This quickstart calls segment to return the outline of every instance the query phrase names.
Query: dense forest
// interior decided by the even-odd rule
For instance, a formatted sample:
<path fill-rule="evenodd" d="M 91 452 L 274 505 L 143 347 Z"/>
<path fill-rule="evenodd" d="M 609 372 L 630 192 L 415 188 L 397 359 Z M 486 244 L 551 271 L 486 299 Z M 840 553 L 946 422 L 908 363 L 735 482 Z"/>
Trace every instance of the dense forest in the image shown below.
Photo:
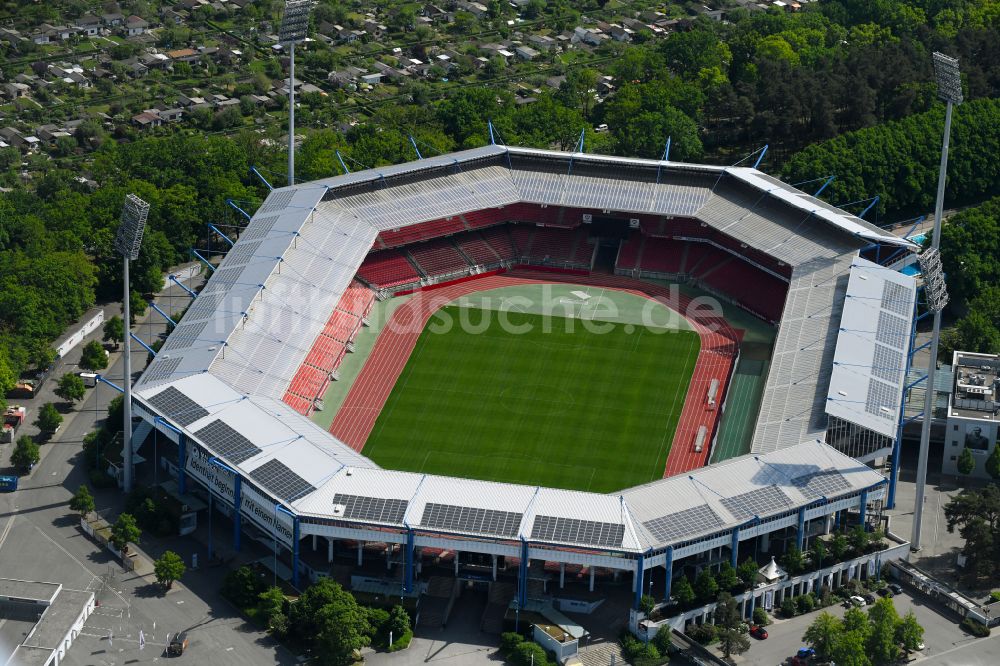
<path fill-rule="evenodd" d="M 534 104 L 520 104 L 502 87 L 465 87 L 440 96 L 426 86 L 412 86 L 406 99 L 369 109 L 368 119 L 343 132 L 327 128 L 342 114 L 335 99 L 304 99 L 299 122 L 307 136 L 299 152 L 297 175 L 306 180 L 341 172 L 333 149 L 340 149 L 353 170 L 414 159 L 411 134 L 425 156 L 486 143 L 489 119 L 505 143 L 542 147 L 573 147 L 584 128 L 587 151 L 659 158 L 667 137 L 672 137 L 672 159 L 731 163 L 765 142 L 773 147 L 763 167 L 795 182 L 836 173 L 837 179 L 823 196 L 836 204 L 880 195 L 879 222 L 891 221 L 931 207 L 943 109 L 935 99 L 930 53 L 940 49 L 961 58 L 967 103 L 958 109 L 954 128 L 949 200 L 976 204 L 1000 190 L 1000 0 L 829 0 L 795 13 L 773 11 L 735 14 L 728 24 L 703 19 L 661 41 L 638 38 L 629 46 L 615 45 L 613 72 L 616 91 L 599 103 L 592 92 L 599 73 L 586 68 L 568 68 L 559 90 L 539 93 Z M 251 130 L 228 136 L 180 131 L 170 136 L 119 143 L 104 139 L 86 170 L 98 187 L 91 191 L 81 179 L 79 161 L 54 159 L 41 178 L 0 196 L 0 396 L 26 368 L 51 362 L 50 341 L 97 299 L 114 299 L 121 287 L 111 244 L 124 194 L 134 192 L 151 203 L 150 226 L 133 273 L 136 293 L 156 291 L 166 267 L 186 259 L 190 248 L 207 242 L 207 223 L 235 222 L 235 214 L 224 202 L 230 197 L 252 211 L 266 191 L 248 171 L 256 164 L 277 183 L 284 180 L 283 156 L 274 144 Z M 996 265 L 999 203 L 993 202 L 956 218 L 943 239 L 957 313 L 1000 303 Z M 1000 307 L 987 310 L 995 326 L 978 347 L 1000 348 Z M 592 130 L 605 122 L 608 132 Z"/>

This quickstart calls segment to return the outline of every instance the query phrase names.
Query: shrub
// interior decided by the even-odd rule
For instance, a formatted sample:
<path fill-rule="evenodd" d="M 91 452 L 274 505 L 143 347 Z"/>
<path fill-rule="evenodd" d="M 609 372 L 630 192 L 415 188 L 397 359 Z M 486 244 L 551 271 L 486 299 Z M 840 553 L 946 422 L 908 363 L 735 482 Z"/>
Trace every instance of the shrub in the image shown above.
<path fill-rule="evenodd" d="M 797 608 L 799 614 L 804 614 L 812 611 L 815 607 L 815 602 L 813 597 L 811 594 L 799 595 L 795 600 Z"/>
<path fill-rule="evenodd" d="M 1000 590 L 995 590 L 990 593 L 990 599 L 993 603 L 994 602 L 1000 601 Z"/>
<path fill-rule="evenodd" d="M 117 486 L 117 481 L 103 470 L 98 469 L 94 469 L 89 472 L 88 476 L 91 485 L 92 485 L 97 489 L 104 489 Z"/>
<path fill-rule="evenodd" d="M 646 617 L 650 617 L 656 604 L 655 598 L 650 595 L 646 594 L 641 596 L 639 604 L 639 609 Z"/>
<path fill-rule="evenodd" d="M 989 636 L 991 632 L 989 627 L 973 620 L 967 616 L 960 624 L 960 626 L 963 630 L 972 635 L 978 637 L 985 637 Z"/>
<path fill-rule="evenodd" d="M 788 618 L 794 617 L 797 613 L 797 604 L 795 600 L 791 598 L 786 598 L 780 606 L 780 610 L 783 617 Z"/>
<path fill-rule="evenodd" d="M 621 636 L 619 641 L 623 654 L 628 661 L 634 661 L 635 658 L 639 653 L 643 646 L 642 642 L 632 634 L 626 631 Z"/>
<path fill-rule="evenodd" d="M 754 607 L 752 617 L 754 624 L 761 626 L 765 626 L 770 623 L 770 619 L 766 610 L 762 607 Z"/>
<path fill-rule="evenodd" d="M 697 625 L 691 628 L 687 633 L 688 636 L 700 644 L 706 645 L 712 642 L 716 636 L 716 627 L 712 624 L 706 623 L 701 625 Z"/>
<path fill-rule="evenodd" d="M 657 649 L 661 655 L 667 655 L 672 644 L 672 631 L 670 627 L 666 625 L 659 627 L 651 642 Z"/>
<path fill-rule="evenodd" d="M 413 633 L 411 629 L 408 629 L 388 647 L 388 652 L 394 652 L 405 649 L 408 647 L 413 637 Z"/>
<path fill-rule="evenodd" d="M 508 660 L 514 666 L 546 666 L 550 663 L 547 655 L 544 649 L 539 644 L 532 641 L 522 641 L 513 651 Z"/>
<path fill-rule="evenodd" d="M 506 632 L 502 634 L 501 633 L 499 650 L 502 654 L 507 655 L 511 654 L 518 645 L 524 641 L 524 639 L 521 634 L 514 632 Z"/>

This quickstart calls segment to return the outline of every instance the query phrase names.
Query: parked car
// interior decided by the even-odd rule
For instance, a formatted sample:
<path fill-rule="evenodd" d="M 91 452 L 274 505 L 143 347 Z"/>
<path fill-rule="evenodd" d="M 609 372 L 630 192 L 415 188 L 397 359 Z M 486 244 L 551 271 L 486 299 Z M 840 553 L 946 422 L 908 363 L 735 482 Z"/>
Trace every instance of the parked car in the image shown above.
<path fill-rule="evenodd" d="M 893 583 L 887 586 L 890 591 L 895 595 L 902 594 L 903 591 L 900 585 Z"/>
<path fill-rule="evenodd" d="M 876 601 L 876 596 L 870 593 L 865 593 L 861 595 L 864 600 L 869 604 L 874 604 Z"/>
<path fill-rule="evenodd" d="M 752 625 L 749 632 L 751 636 L 760 640 L 764 640 L 768 638 L 768 632 L 763 627 L 756 625 Z"/>
<path fill-rule="evenodd" d="M 863 597 L 856 595 L 849 597 L 850 604 L 858 607 L 862 607 L 866 605 L 866 601 Z"/>
<path fill-rule="evenodd" d="M 181 656 L 187 649 L 189 642 L 185 632 L 179 632 L 170 639 L 167 648 L 167 654 L 170 656 Z"/>
<path fill-rule="evenodd" d="M 814 657 L 816 653 L 814 648 L 808 647 L 801 647 L 797 652 L 796 656 L 801 659 L 809 659 Z"/>
<path fill-rule="evenodd" d="M 877 590 L 877 594 L 891 599 L 894 595 L 890 588 L 887 586 L 881 588 Z"/>
<path fill-rule="evenodd" d="M 917 649 L 919 651 L 923 651 L 927 648 L 926 647 L 925 643 L 922 642 L 918 644 Z"/>

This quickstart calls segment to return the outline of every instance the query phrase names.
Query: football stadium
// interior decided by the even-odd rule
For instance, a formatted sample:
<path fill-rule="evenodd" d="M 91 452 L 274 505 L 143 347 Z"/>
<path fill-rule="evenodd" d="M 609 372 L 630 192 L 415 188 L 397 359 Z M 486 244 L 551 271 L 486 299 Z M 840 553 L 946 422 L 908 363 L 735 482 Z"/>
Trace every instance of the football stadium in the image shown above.
<path fill-rule="evenodd" d="M 839 526 L 877 527 L 892 481 L 870 465 L 896 447 L 917 295 L 915 279 L 890 267 L 916 245 L 755 169 L 491 146 L 274 189 L 247 222 L 136 385 L 134 451 L 153 438 L 180 494 L 210 495 L 232 520 L 234 549 L 244 534 L 275 549 L 273 567 L 296 586 L 329 575 L 360 591 L 413 599 L 425 623 L 442 622 L 436 607 L 464 582 L 488 595 L 483 628 L 498 631 L 520 611 L 595 607 L 613 596 L 636 608 L 645 593 L 669 603 L 673 580 L 725 562 L 767 561 Z M 742 595 L 745 610 L 824 583 L 833 586 L 873 572 L 879 553 L 814 573 L 810 580 L 781 580 Z M 699 621 L 691 612 L 675 622 Z"/>

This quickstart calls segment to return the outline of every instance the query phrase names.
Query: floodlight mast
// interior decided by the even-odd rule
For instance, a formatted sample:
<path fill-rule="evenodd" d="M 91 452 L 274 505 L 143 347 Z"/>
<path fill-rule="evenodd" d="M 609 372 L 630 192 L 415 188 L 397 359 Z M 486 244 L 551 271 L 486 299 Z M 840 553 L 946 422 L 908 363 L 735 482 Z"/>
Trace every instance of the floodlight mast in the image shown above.
<path fill-rule="evenodd" d="M 133 194 L 128 194 L 123 205 L 120 223 L 113 247 L 123 258 L 123 316 L 125 329 L 123 359 L 124 364 L 123 431 L 123 488 L 126 493 L 131 493 L 133 486 L 133 469 L 131 399 L 131 369 L 130 356 L 131 352 L 130 325 L 130 287 L 129 264 L 138 257 L 149 210 L 149 204 Z"/>
<path fill-rule="evenodd" d="M 309 17 L 313 4 L 313 0 L 286 0 L 284 12 L 279 30 L 279 43 L 289 46 L 289 125 L 288 148 L 288 185 L 294 185 L 294 157 L 295 103 L 294 85 L 295 79 L 294 68 L 295 45 L 305 41 L 308 29 Z"/>
<path fill-rule="evenodd" d="M 933 59 L 939 98 L 946 102 L 945 118 L 935 208 L 931 247 L 922 253 L 921 260 L 925 285 L 925 299 L 933 314 L 933 324 L 930 348 L 930 357 L 925 386 L 925 395 L 916 481 L 916 490 L 910 550 L 919 551 L 921 547 L 921 525 L 925 492 L 929 450 L 929 440 L 935 400 L 934 382 L 940 337 L 941 313 L 948 301 L 939 253 L 953 106 L 963 102 L 959 64 L 956 59 L 935 51 Z"/>

